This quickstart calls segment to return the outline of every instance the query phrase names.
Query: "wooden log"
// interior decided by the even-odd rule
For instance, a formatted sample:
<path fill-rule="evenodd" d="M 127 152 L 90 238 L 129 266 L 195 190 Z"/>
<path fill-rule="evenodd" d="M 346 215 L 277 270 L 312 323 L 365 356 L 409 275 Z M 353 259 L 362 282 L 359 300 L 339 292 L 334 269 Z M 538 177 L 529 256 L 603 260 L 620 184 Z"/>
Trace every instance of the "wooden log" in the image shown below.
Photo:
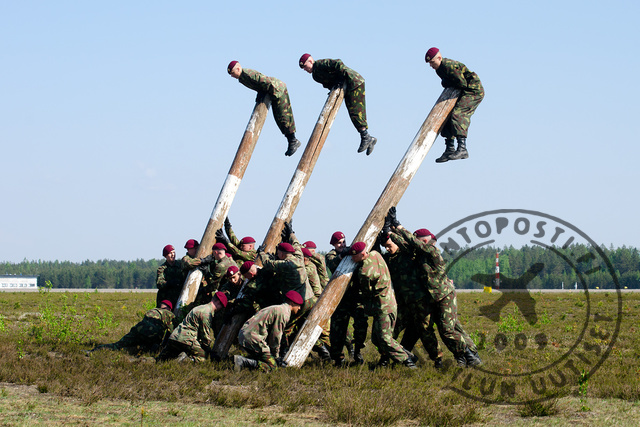
<path fill-rule="evenodd" d="M 262 100 L 256 103 L 231 166 L 206 227 L 197 252 L 196 257 L 202 258 L 212 254 L 212 247 L 215 241 L 215 233 L 222 225 L 227 216 L 232 203 L 248 165 L 266 119 L 271 103 L 271 98 L 267 94 Z M 191 304 L 196 298 L 203 275 L 199 269 L 193 269 L 187 277 L 182 292 L 174 309 L 174 314 L 179 315 L 182 307 Z"/>
<path fill-rule="evenodd" d="M 283 199 L 263 242 L 266 252 L 274 252 L 276 246 L 280 239 L 285 221 L 290 221 L 308 181 L 331 128 L 336 115 L 344 99 L 344 88 L 340 87 L 331 91 L 318 119 L 313 131 Z M 237 314 L 232 317 L 230 323 L 224 325 L 217 337 L 213 347 L 212 352 L 216 358 L 225 358 L 233 342 L 247 318 L 247 314 Z"/>
<path fill-rule="evenodd" d="M 415 137 L 404 156 L 363 225 L 355 237 L 353 242 L 362 241 L 367 245 L 367 250 L 371 248 L 384 222 L 385 217 L 390 207 L 397 205 L 412 179 L 434 142 L 444 123 L 457 101 L 460 91 L 456 89 L 449 88 L 444 90 Z M 323 328 L 332 315 L 343 296 L 356 266 L 350 257 L 344 257 L 308 317 L 286 355 L 285 361 L 289 367 L 301 367 L 321 333 Z"/>

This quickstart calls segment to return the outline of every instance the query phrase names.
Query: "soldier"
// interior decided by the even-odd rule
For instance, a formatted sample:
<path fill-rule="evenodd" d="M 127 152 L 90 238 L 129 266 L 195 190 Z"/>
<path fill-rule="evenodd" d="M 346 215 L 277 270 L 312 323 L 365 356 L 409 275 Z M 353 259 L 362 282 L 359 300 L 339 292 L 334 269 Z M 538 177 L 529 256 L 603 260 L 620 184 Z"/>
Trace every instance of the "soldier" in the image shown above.
<path fill-rule="evenodd" d="M 272 283 L 275 277 L 274 272 L 267 272 L 252 261 L 246 261 L 240 268 L 240 272 L 245 280 L 241 293 L 238 294 L 233 308 L 234 313 L 246 312 L 250 317 L 262 308 L 272 305 L 281 303 L 282 299 L 281 294 L 272 291 L 276 285 Z"/>
<path fill-rule="evenodd" d="M 172 311 L 173 306 L 170 300 L 163 300 L 158 307 L 152 309 L 146 312 L 142 320 L 131 328 L 129 332 L 118 341 L 110 344 L 99 345 L 90 351 L 102 349 L 118 350 L 123 349 L 132 354 L 138 354 L 142 352 L 148 352 L 153 353 L 158 351 L 164 340 L 171 332 L 174 328 L 175 316 Z"/>
<path fill-rule="evenodd" d="M 157 272 L 156 285 L 158 289 L 156 300 L 156 306 L 159 306 L 161 301 L 169 299 L 174 307 L 180 295 L 186 277 L 182 268 L 182 262 L 176 258 L 175 248 L 171 245 L 166 245 L 163 249 L 162 253 L 165 258 L 165 262 L 158 268 Z"/>
<path fill-rule="evenodd" d="M 304 263 L 310 285 L 316 298 L 319 298 L 326 285 L 327 284 L 322 282 L 318 273 L 317 260 L 314 261 L 314 255 L 308 248 L 302 247 L 302 252 L 304 256 Z M 319 338 L 320 345 L 328 349 L 330 347 L 329 322 L 327 324 L 323 329 Z M 323 351 L 322 355 L 326 361 L 331 360 L 330 353 L 324 353 Z"/>
<path fill-rule="evenodd" d="M 246 261 L 253 261 L 256 259 L 257 253 L 255 249 L 255 239 L 250 236 L 246 236 L 241 239 L 237 238 L 227 217 L 225 220 L 224 225 L 228 238 L 224 236 L 221 228 L 216 233 L 216 238 L 217 242 L 225 244 L 229 252 L 235 261 L 241 264 Z"/>
<path fill-rule="evenodd" d="M 284 156 L 292 156 L 301 144 L 295 137 L 296 128 L 289 96 L 287 88 L 285 83 L 275 78 L 266 76 L 254 70 L 248 69 L 243 69 L 238 61 L 231 61 L 228 66 L 227 71 L 234 78 L 238 79 L 240 83 L 249 88 L 258 92 L 256 102 L 261 100 L 265 94 L 269 95 L 272 101 L 274 119 L 282 134 L 285 135 L 288 141 L 288 148 Z"/>
<path fill-rule="evenodd" d="M 339 59 L 320 59 L 316 61 L 310 54 L 306 53 L 301 56 L 299 63 L 299 67 L 312 74 L 312 78 L 326 88 L 330 90 L 337 86 L 341 86 L 346 82 L 346 89 L 344 99 L 352 122 L 356 129 L 361 134 L 361 142 L 357 151 L 358 153 L 366 151 L 367 156 L 371 154 L 378 139 L 368 134 L 368 126 L 366 118 L 365 85 L 365 80 L 359 73 L 345 66 L 343 62 Z"/>
<path fill-rule="evenodd" d="M 225 321 L 230 315 L 235 305 L 235 301 L 243 285 L 244 280 L 238 267 L 234 265 L 228 267 L 225 275 L 225 279 L 219 289 L 222 292 L 227 296 L 227 307 L 216 312 L 215 316 L 214 327 L 215 336 L 217 337 Z"/>
<path fill-rule="evenodd" d="M 198 306 L 191 310 L 185 318 L 176 328 L 171 334 L 165 346 L 158 357 L 159 362 L 177 357 L 178 361 L 189 360 L 196 362 L 203 362 L 209 353 L 214 340 L 214 320 L 215 312 L 224 308 L 227 304 L 227 300 L 226 295 L 222 292 L 218 291 L 214 295 L 210 302 L 206 304 Z"/>
<path fill-rule="evenodd" d="M 298 292 L 291 290 L 285 294 L 285 302 L 281 304 L 267 307 L 262 309 L 245 323 L 239 333 L 238 340 L 241 347 L 248 353 L 248 357 L 234 356 L 235 369 L 240 370 L 244 368 L 253 369 L 260 369 L 266 372 L 276 369 L 279 365 L 284 366 L 280 356 L 280 348 L 286 325 L 288 324 L 292 315 L 296 315 L 302 308 L 304 301 L 302 297 Z"/>
<path fill-rule="evenodd" d="M 189 271 L 193 270 L 201 264 L 201 259 L 196 257 L 196 254 L 199 247 L 199 242 L 194 239 L 189 239 L 186 243 L 184 247 L 187 251 L 187 253 L 182 259 L 182 267 L 186 275 L 188 275 Z"/>
<path fill-rule="evenodd" d="M 407 249 L 405 244 L 401 249 L 392 239 L 384 227 L 379 239 L 386 251 L 383 257 L 389 269 L 398 305 L 398 316 L 393 336 L 397 338 L 402 330 L 405 330 L 401 344 L 407 351 L 412 351 L 418 339 L 421 339 L 424 347 L 436 368 L 442 368 L 442 354 L 435 333 L 431 315 L 435 308 L 433 299 L 425 286 L 420 282 L 413 255 L 413 251 Z"/>
<path fill-rule="evenodd" d="M 237 266 L 231 257 L 227 256 L 225 244 L 217 243 L 212 246 L 212 254 L 202 259 L 202 265 L 206 267 L 204 271 L 204 277 L 203 286 L 200 287 L 196 301 L 201 302 L 205 302 L 211 299 L 211 294 L 217 290 L 229 267 L 234 265 Z"/>
<path fill-rule="evenodd" d="M 444 153 L 435 162 L 442 163 L 450 160 L 465 159 L 469 157 L 466 147 L 466 141 L 471 118 L 484 96 L 484 90 L 480 80 L 476 73 L 470 71 L 463 63 L 446 58 L 443 58 L 438 48 L 432 47 L 426 53 L 425 60 L 436 72 L 441 79 L 441 83 L 444 88 L 453 88 L 460 89 L 461 93 L 449 117 L 442 127 L 441 134 L 445 139 L 446 148 Z M 454 147 L 454 137 L 458 142 L 457 151 Z"/>
<path fill-rule="evenodd" d="M 435 321 L 441 338 L 446 346 L 452 353 L 458 365 L 462 367 L 471 366 L 477 366 L 481 364 L 481 360 L 475 351 L 475 345 L 466 344 L 471 340 L 464 332 L 458 318 L 457 311 L 457 301 L 455 289 L 452 281 L 447 276 L 445 262 L 436 246 L 428 242 L 432 240 L 430 235 L 421 236 L 421 240 L 405 229 L 396 218 L 396 209 L 392 206 L 387 216 L 393 232 L 390 237 L 397 244 L 403 243 L 395 237 L 396 233 L 406 241 L 408 246 L 414 251 L 416 263 L 419 267 L 423 282 L 427 285 L 436 305 Z"/>
<path fill-rule="evenodd" d="M 359 289 L 350 282 L 344 295 L 330 319 L 331 325 L 330 329 L 331 357 L 337 366 L 342 366 L 346 363 L 343 351 L 345 344 L 352 359 L 358 364 L 363 364 L 364 360 L 361 351 L 365 344 L 368 327 L 368 319 L 359 295 Z M 331 235 L 330 244 L 335 247 L 325 257 L 327 267 L 334 273 L 343 258 L 349 254 L 346 245 L 345 235 L 341 231 L 337 231 Z M 353 335 L 351 336 L 348 327 L 350 318 L 353 318 Z"/>
<path fill-rule="evenodd" d="M 393 331 L 395 326 L 397 311 L 397 305 L 388 267 L 380 253 L 374 250 L 367 252 L 365 242 L 356 242 L 350 247 L 349 254 L 357 267 L 353 274 L 354 286 L 358 286 L 361 291 L 366 313 L 373 318 L 372 333 L 372 342 L 377 348 L 382 357 L 380 365 L 384 366 L 388 359 L 398 363 L 402 363 L 405 367 L 416 369 L 415 356 L 409 354 L 393 337 Z"/>
<path fill-rule="evenodd" d="M 312 256 L 310 260 L 316 267 L 322 289 L 326 286 L 329 280 L 329 277 L 325 260 L 325 257 L 318 253 L 317 252 L 317 245 L 312 241 L 308 241 L 303 243 L 303 247 L 307 248 L 311 252 Z"/>

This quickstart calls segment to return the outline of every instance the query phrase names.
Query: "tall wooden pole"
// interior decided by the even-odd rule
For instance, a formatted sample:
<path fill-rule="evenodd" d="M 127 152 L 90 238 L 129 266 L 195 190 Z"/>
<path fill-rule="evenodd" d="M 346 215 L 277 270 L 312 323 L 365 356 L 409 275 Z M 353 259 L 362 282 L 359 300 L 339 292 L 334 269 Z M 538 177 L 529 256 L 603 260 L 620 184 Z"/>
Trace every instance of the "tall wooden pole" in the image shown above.
<path fill-rule="evenodd" d="M 206 227 L 197 252 L 196 257 L 202 258 L 212 254 L 212 247 L 215 241 L 215 233 L 223 224 L 248 165 L 266 119 L 271 103 L 271 98 L 267 94 L 262 101 L 256 103 L 240 144 Z M 196 298 L 203 275 L 199 269 L 195 269 L 190 272 L 185 281 L 184 287 L 174 310 L 175 315 L 179 315 L 182 307 L 192 303 Z"/>
<path fill-rule="evenodd" d="M 397 205 L 412 179 L 434 142 L 439 132 L 454 106 L 460 93 L 459 89 L 449 89 L 444 90 L 412 142 L 405 154 L 354 240 L 364 242 L 368 250 L 373 245 L 382 226 L 386 215 L 390 207 Z M 285 357 L 285 361 L 289 367 L 301 367 L 321 333 L 326 323 L 332 315 L 343 296 L 356 266 L 350 257 L 344 257 L 309 315 Z"/>
<path fill-rule="evenodd" d="M 263 242 L 266 252 L 273 252 L 281 236 L 285 221 L 290 221 L 312 172 L 337 113 L 344 99 L 344 88 L 340 87 L 331 91 L 320 115 L 283 199 Z M 212 350 L 215 357 L 222 358 L 226 357 L 231 346 L 240 329 L 247 319 L 247 314 L 238 314 L 232 317 L 230 323 L 224 325 L 217 337 Z"/>

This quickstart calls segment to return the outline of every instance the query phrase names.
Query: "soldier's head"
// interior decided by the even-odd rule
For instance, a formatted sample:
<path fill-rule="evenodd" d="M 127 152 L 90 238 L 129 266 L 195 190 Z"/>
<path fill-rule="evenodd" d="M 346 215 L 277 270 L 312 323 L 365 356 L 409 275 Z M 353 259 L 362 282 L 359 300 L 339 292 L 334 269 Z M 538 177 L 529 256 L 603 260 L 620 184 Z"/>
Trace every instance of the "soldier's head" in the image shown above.
<path fill-rule="evenodd" d="M 175 252 L 175 248 L 171 245 L 166 245 L 163 249 L 162 256 L 168 261 L 166 262 L 173 263 L 175 260 L 176 256 Z"/>
<path fill-rule="evenodd" d="M 212 250 L 212 254 L 213 258 L 219 261 L 225 258 L 226 256 L 226 246 L 222 243 L 217 243 L 213 245 Z"/>
<path fill-rule="evenodd" d="M 331 246 L 332 244 L 338 253 L 339 252 L 346 247 L 346 242 L 344 233 L 340 231 L 336 231 L 336 232 L 332 234 L 330 242 Z"/>
<path fill-rule="evenodd" d="M 313 68 L 314 61 L 313 57 L 310 54 L 306 53 L 301 56 L 301 57 L 299 61 L 299 67 L 303 69 L 309 73 L 311 73 Z"/>
<path fill-rule="evenodd" d="M 285 294 L 285 298 L 291 307 L 293 314 L 297 314 L 300 309 L 304 303 L 302 296 L 298 292 L 291 290 Z"/>
<path fill-rule="evenodd" d="M 234 60 L 230 62 L 227 68 L 228 73 L 233 77 L 237 79 L 239 78 L 242 72 L 242 68 L 239 62 Z"/>
<path fill-rule="evenodd" d="M 173 305 L 171 301 L 169 300 L 165 300 L 161 301 L 158 307 L 158 308 L 167 310 L 172 311 L 173 309 Z"/>
<path fill-rule="evenodd" d="M 276 255 L 278 259 L 282 260 L 286 259 L 289 255 L 291 255 L 295 253 L 295 249 L 294 248 L 291 244 L 285 242 L 281 242 L 277 247 Z"/>
<path fill-rule="evenodd" d="M 380 240 L 381 246 L 385 248 L 389 253 L 393 254 L 397 252 L 399 248 L 393 241 L 388 234 L 380 238 Z"/>
<path fill-rule="evenodd" d="M 309 249 L 305 247 L 304 246 L 301 250 L 303 254 L 304 258 L 304 261 L 305 265 L 309 263 L 311 257 L 312 259 L 313 255 Z"/>
<path fill-rule="evenodd" d="M 423 242 L 426 243 L 433 245 L 435 244 L 437 240 L 435 236 L 429 230 L 425 228 L 420 228 L 422 229 L 419 229 L 414 232 L 414 236 Z"/>
<path fill-rule="evenodd" d="M 442 56 L 438 48 L 434 47 L 432 47 L 426 52 L 425 56 L 425 60 L 434 70 L 438 69 L 442 61 Z"/>
<path fill-rule="evenodd" d="M 350 248 L 348 253 L 356 264 L 368 258 L 368 253 L 366 249 L 366 244 L 363 242 L 355 242 Z"/>
<path fill-rule="evenodd" d="M 306 248 L 310 251 L 312 255 L 315 255 L 317 249 L 317 245 L 312 241 L 308 241 L 302 244 Z"/>
<path fill-rule="evenodd" d="M 216 311 L 220 310 L 226 307 L 227 305 L 227 297 L 225 293 L 220 291 L 217 291 L 213 296 L 211 302 L 214 306 Z"/>
<path fill-rule="evenodd" d="M 246 252 L 251 251 L 255 249 L 255 242 L 256 242 L 254 238 L 250 236 L 245 236 L 247 237 L 242 238 L 239 243 L 240 249 L 241 250 Z"/>
<path fill-rule="evenodd" d="M 246 261 L 240 268 L 240 272 L 245 279 L 250 280 L 254 278 L 257 274 L 258 269 L 256 264 L 252 261 Z"/>
<path fill-rule="evenodd" d="M 233 265 L 228 268 L 226 274 L 225 272 L 225 276 L 228 281 L 234 285 L 238 285 L 241 283 L 242 279 L 239 268 L 237 266 Z"/>
<path fill-rule="evenodd" d="M 184 247 L 187 249 L 187 253 L 191 258 L 195 257 L 199 246 L 199 242 L 197 240 L 193 239 L 189 239 L 186 243 Z"/>

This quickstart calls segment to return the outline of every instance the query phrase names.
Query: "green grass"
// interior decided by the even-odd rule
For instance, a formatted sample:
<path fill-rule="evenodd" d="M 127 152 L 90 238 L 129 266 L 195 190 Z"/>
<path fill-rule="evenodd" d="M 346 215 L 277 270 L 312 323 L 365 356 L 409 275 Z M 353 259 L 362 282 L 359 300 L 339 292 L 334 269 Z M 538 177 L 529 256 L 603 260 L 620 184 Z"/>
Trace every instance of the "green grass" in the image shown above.
<path fill-rule="evenodd" d="M 0 417 L 8 424 L 69 423 L 90 424 L 97 423 L 162 425 L 170 422 L 185 425 L 218 422 L 247 425 L 258 424 L 432 425 L 455 425 L 491 423 L 528 423 L 540 417 L 562 421 L 580 419 L 595 423 L 601 420 L 638 416 L 638 401 L 640 397 L 640 311 L 640 294 L 623 294 L 623 314 L 620 334 L 609 356 L 593 376 L 567 375 L 567 383 L 541 402 L 535 394 L 518 396 L 531 402 L 514 406 L 488 405 L 465 397 L 448 388 L 458 368 L 450 368 L 444 372 L 435 371 L 420 345 L 417 349 L 420 369 L 412 371 L 401 368 L 372 370 L 379 356 L 369 341 L 363 355 L 367 362 L 363 367 L 340 369 L 322 365 L 311 357 L 302 369 L 281 369 L 270 374 L 255 372 L 234 372 L 227 363 L 183 364 L 172 362 L 157 364 L 151 356 L 134 357 L 122 352 L 98 351 L 87 357 L 84 352 L 96 344 L 117 341 L 153 304 L 155 295 L 147 293 L 44 293 L 0 293 Z M 504 308 L 498 323 L 480 315 L 479 308 L 499 299 L 500 294 L 459 293 L 459 309 L 467 331 L 477 340 L 485 337 L 480 352 L 486 369 L 507 375 L 528 372 L 534 367 L 543 367 L 568 350 L 582 329 L 587 306 L 583 293 L 534 294 L 538 323 L 529 326 L 513 302 Z M 590 295 L 591 316 L 616 316 L 615 293 Z M 610 329 L 605 321 L 586 331 L 585 341 L 604 349 L 610 342 Z M 20 387 L 32 391 L 23 401 L 18 398 Z M 444 348 L 445 358 L 451 362 L 452 355 Z M 469 390 L 476 392 L 480 385 L 474 384 Z"/>

